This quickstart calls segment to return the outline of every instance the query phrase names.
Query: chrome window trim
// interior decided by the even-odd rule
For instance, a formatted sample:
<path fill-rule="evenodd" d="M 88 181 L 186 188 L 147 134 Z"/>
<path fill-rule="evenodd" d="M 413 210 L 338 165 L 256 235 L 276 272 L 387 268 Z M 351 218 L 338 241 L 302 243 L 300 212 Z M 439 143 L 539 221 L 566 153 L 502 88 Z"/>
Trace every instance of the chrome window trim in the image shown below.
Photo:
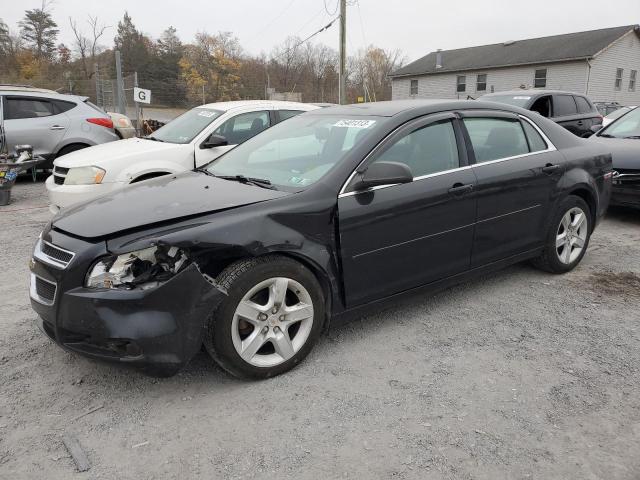
<path fill-rule="evenodd" d="M 531 125 L 541 136 L 547 145 L 547 149 L 534 152 L 530 152 L 513 156 L 497 159 L 456 168 L 416 177 L 413 178 L 413 182 L 429 178 L 454 172 L 483 166 L 540 154 L 552 152 L 558 150 L 555 146 L 541 129 L 535 123 L 525 116 L 519 114 L 518 117 Z M 357 172 L 358 168 L 378 149 L 375 148 L 359 163 L 342 187 L 338 196 L 340 198 L 356 195 L 356 194 L 369 192 L 398 185 L 394 184 L 382 185 L 359 191 L 353 191 L 345 192 L 345 190 Z M 380 145 L 399 128 L 399 127 L 388 134 L 378 145 Z"/>
<path fill-rule="evenodd" d="M 30 297 L 35 301 L 43 305 L 47 306 L 51 306 L 55 303 L 55 299 L 58 292 L 56 283 L 45 279 L 44 278 L 33 273 L 30 273 Z M 38 295 L 36 287 L 36 279 L 39 279 L 44 282 L 54 286 L 55 288 L 54 292 L 54 296 L 52 300 L 48 300 Z"/>
<path fill-rule="evenodd" d="M 39 238 L 35 247 L 33 256 L 40 261 L 53 267 L 62 270 L 66 269 L 73 260 L 75 256 L 75 253 L 48 242 L 47 242 Z M 47 255 L 43 252 L 41 247 L 43 243 L 48 245 L 53 248 L 69 254 L 71 255 L 71 259 L 65 263 Z"/>

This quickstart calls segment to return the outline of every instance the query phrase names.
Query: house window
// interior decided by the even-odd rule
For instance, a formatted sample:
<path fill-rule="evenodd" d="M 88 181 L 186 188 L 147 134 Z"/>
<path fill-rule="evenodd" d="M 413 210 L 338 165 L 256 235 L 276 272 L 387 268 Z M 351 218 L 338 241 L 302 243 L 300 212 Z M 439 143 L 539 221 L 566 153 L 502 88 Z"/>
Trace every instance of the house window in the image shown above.
<path fill-rule="evenodd" d="M 487 81 L 487 75 L 485 74 L 479 74 L 477 76 L 476 91 L 486 91 Z"/>
<path fill-rule="evenodd" d="M 615 90 L 621 90 L 622 83 L 623 77 L 623 69 L 621 68 L 617 68 L 616 71 L 615 86 Z"/>
<path fill-rule="evenodd" d="M 416 79 L 412 79 L 410 82 L 410 95 L 417 95 L 418 93 L 418 80 Z"/>
<path fill-rule="evenodd" d="M 537 88 L 544 88 L 546 87 L 547 75 L 547 69 L 537 69 L 536 71 L 535 69 L 534 82 L 534 87 Z"/>
<path fill-rule="evenodd" d="M 629 85 L 629 91 L 635 91 L 636 79 L 637 71 L 635 70 L 631 70 L 630 74 Z"/>
<path fill-rule="evenodd" d="M 457 86 L 456 91 L 459 92 L 465 92 L 466 90 L 466 76 L 462 75 L 458 75 L 457 78 Z"/>

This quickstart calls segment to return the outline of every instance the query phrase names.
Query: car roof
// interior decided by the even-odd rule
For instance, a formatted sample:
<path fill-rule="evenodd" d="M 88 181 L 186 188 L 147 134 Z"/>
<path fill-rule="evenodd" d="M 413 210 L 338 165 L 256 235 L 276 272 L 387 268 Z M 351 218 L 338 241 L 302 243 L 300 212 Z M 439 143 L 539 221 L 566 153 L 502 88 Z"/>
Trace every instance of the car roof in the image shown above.
<path fill-rule="evenodd" d="M 30 92 L 37 92 L 42 93 L 57 94 L 54 90 L 47 89 L 34 87 L 29 85 L 0 84 L 0 91 L 7 91 Z"/>
<path fill-rule="evenodd" d="M 32 96 L 42 98 L 47 98 L 63 100 L 70 100 L 79 102 L 83 102 L 90 97 L 76 95 L 59 93 L 51 90 L 30 88 L 18 89 L 11 87 L 0 86 L 0 95 L 7 95 L 16 94 L 23 97 Z"/>
<path fill-rule="evenodd" d="M 252 107 L 270 107 L 275 106 L 279 108 L 284 108 L 299 109 L 312 110 L 320 108 L 314 105 L 306 103 L 269 100 L 242 100 L 240 101 L 231 101 L 211 103 L 195 107 L 198 108 L 208 108 L 227 111 L 241 108 Z"/>
<path fill-rule="evenodd" d="M 586 95 L 576 92 L 557 90 L 551 90 L 537 89 L 533 90 L 529 89 L 516 89 L 518 90 L 513 90 L 497 92 L 486 94 L 481 97 L 484 97 L 512 95 L 521 95 L 536 96 L 554 94 L 563 94 L 583 96 L 584 97 Z"/>
<path fill-rule="evenodd" d="M 391 117 L 400 114 L 414 111 L 418 115 L 433 113 L 450 110 L 486 109 L 491 110 L 505 110 L 520 114 L 525 111 L 521 108 L 501 103 L 472 100 L 432 99 L 431 100 L 413 99 L 403 100 L 387 101 L 336 106 L 319 109 L 304 115 L 335 115 L 368 116 Z"/>

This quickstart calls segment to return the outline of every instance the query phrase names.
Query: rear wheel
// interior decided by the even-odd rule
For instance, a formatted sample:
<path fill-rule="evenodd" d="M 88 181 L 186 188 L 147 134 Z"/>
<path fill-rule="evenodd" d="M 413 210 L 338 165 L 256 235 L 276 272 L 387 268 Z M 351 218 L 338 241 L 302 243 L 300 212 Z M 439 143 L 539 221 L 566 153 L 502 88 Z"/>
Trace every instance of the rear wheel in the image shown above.
<path fill-rule="evenodd" d="M 205 336 L 205 345 L 209 353 L 224 369 L 241 378 L 266 378 L 280 374 L 294 367 L 308 354 L 321 333 L 325 317 L 323 292 L 316 278 L 306 267 L 286 257 L 266 256 L 237 262 L 228 267 L 217 278 L 216 283 L 226 289 L 228 296 L 219 306 L 207 322 Z"/>
<path fill-rule="evenodd" d="M 581 260 L 586 252 L 591 234 L 591 220 L 589 207 L 582 198 L 575 196 L 569 196 L 561 202 L 552 219 L 547 235 L 546 244 L 542 254 L 532 263 L 542 269 L 554 273 L 563 273 L 572 270 Z"/>

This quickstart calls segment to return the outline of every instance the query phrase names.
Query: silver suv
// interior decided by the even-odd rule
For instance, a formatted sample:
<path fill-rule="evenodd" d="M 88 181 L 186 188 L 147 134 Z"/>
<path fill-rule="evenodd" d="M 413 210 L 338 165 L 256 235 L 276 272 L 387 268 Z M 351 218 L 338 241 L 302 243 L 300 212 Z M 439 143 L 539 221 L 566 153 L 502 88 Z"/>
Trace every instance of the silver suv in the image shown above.
<path fill-rule="evenodd" d="M 15 145 L 27 144 L 33 146 L 34 154 L 41 155 L 49 160 L 38 168 L 52 169 L 53 159 L 75 150 L 102 143 L 118 140 L 112 121 L 108 114 L 88 101 L 88 97 L 60 94 L 51 90 L 39 89 L 27 86 L 0 85 L 0 102 L 8 151 L 13 151 Z"/>

